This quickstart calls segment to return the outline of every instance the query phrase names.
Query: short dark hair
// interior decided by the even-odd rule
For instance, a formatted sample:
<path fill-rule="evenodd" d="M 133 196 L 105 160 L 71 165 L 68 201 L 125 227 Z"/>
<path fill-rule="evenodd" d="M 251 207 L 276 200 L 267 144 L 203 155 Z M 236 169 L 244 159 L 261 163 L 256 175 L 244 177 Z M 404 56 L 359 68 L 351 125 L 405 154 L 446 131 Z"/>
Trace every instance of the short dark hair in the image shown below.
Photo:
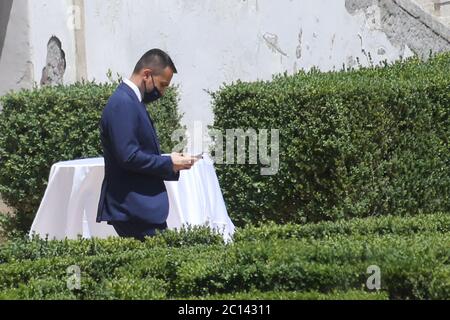
<path fill-rule="evenodd" d="M 168 67 L 176 74 L 177 70 L 172 60 L 169 55 L 165 52 L 159 49 L 152 49 L 147 52 L 141 57 L 136 66 L 133 72 L 135 74 L 139 73 L 142 69 L 147 68 L 154 69 L 156 73 L 161 73 L 164 69 Z"/>

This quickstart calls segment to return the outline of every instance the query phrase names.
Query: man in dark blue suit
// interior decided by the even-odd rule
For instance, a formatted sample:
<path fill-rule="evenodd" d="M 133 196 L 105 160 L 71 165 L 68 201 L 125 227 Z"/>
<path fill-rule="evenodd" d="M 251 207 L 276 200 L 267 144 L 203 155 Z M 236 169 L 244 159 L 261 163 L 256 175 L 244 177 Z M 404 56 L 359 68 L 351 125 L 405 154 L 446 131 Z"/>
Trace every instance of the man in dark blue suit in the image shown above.
<path fill-rule="evenodd" d="M 131 237 L 142 241 L 147 236 L 154 236 L 157 230 L 163 230 L 167 228 L 166 222 L 169 211 L 169 203 L 164 181 L 179 181 L 180 171 L 190 169 L 197 159 L 193 157 L 188 157 L 178 153 L 173 153 L 169 156 L 161 156 L 160 145 L 153 122 L 146 109 L 146 104 L 154 101 L 163 96 L 177 70 L 171 58 L 164 52 L 158 49 L 154 49 L 149 51 L 139 60 L 130 79 L 125 79 L 110 98 L 103 112 L 100 124 L 101 140 L 104 154 L 105 166 L 105 176 L 102 187 L 97 216 L 97 222 L 107 221 L 117 232 L 122 237 Z"/>

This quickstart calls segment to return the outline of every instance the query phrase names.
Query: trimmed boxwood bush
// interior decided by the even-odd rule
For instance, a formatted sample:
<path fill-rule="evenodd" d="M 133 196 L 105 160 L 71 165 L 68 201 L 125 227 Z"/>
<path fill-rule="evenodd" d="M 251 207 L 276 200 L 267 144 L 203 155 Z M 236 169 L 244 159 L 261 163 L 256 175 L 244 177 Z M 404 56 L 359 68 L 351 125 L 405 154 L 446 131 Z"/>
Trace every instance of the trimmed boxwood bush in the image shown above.
<path fill-rule="evenodd" d="M 349 220 L 342 220 L 335 222 L 321 222 L 313 224 L 300 225 L 292 224 L 279 225 L 272 223 L 260 224 L 256 226 L 248 225 L 235 234 L 234 240 L 238 242 L 245 241 L 250 241 L 260 239 L 300 239 L 305 238 L 320 239 L 340 235 L 347 236 L 358 235 L 387 235 L 391 234 L 409 236 L 414 234 L 439 232 L 446 233 L 450 233 L 450 214 L 446 213 L 438 213 L 430 215 L 420 215 L 409 217 L 388 216 L 365 218 L 356 218 Z"/>
<path fill-rule="evenodd" d="M 448 141 L 450 134 L 450 53 L 445 53 L 423 62 L 416 58 L 376 67 L 322 73 L 314 70 L 293 75 L 277 75 L 272 81 L 244 82 L 238 81 L 230 85 L 224 85 L 219 91 L 212 94 L 215 117 L 214 128 L 220 130 L 225 137 L 226 129 L 280 129 L 280 170 L 275 176 L 261 176 L 259 165 L 218 165 L 217 171 L 231 219 L 238 224 L 270 220 L 278 223 L 332 220 L 343 218 L 376 216 L 395 213 L 399 215 L 450 211 L 450 147 Z"/>
<path fill-rule="evenodd" d="M 98 125 L 103 109 L 118 83 L 97 84 L 93 82 L 84 82 L 66 86 L 45 87 L 9 93 L 0 99 L 3 109 L 0 113 L 0 192 L 5 203 L 16 211 L 3 227 L 8 230 L 28 231 L 46 188 L 51 167 L 55 162 L 102 156 Z M 180 121 L 181 116 L 177 110 L 178 101 L 176 88 L 170 88 L 162 99 L 147 108 L 154 121 L 160 137 L 162 152 L 170 153 L 176 142 L 171 141 L 172 130 L 181 128 Z"/>
<path fill-rule="evenodd" d="M 147 239 L 145 243 L 138 242 L 130 239 L 112 238 L 105 240 L 94 239 L 90 240 L 83 239 L 75 240 L 54 241 L 33 237 L 31 242 L 28 237 L 16 239 L 0 246 L 0 264 L 17 261 L 47 259 L 59 257 L 81 257 L 103 255 L 112 255 L 118 252 L 130 252 L 142 250 L 151 250 L 155 248 L 181 248 L 195 246 L 210 246 L 224 245 L 223 237 L 215 231 L 208 228 L 195 226 L 176 230 L 168 230 L 156 237 Z M 450 215 L 445 213 L 439 213 L 430 215 L 421 215 L 410 217 L 387 216 L 374 218 L 354 219 L 348 221 L 324 222 L 302 225 L 289 224 L 284 226 L 271 223 L 254 226 L 248 226 L 238 229 L 233 238 L 234 244 L 238 243 L 267 240 L 312 239 L 318 240 L 338 236 L 383 236 L 387 235 L 412 236 L 417 234 L 438 233 L 446 234 L 450 232 Z"/>
<path fill-rule="evenodd" d="M 203 297 L 195 297 L 190 299 L 201 300 L 387 300 L 388 296 L 385 292 L 375 293 L 370 293 L 363 291 L 353 290 L 346 292 L 333 292 L 326 294 L 318 292 L 270 292 L 272 291 L 265 292 L 255 291 L 232 294 L 221 294 Z"/>
<path fill-rule="evenodd" d="M 194 299 L 234 298 L 281 299 L 450 299 L 450 237 L 448 215 L 438 214 L 434 215 L 402 218 L 393 216 L 354 221 L 301 226 L 289 225 L 291 232 L 285 237 L 280 236 L 283 226 L 271 225 L 239 229 L 233 243 L 225 244 L 217 234 L 198 227 L 180 232 L 169 231 L 142 243 L 137 241 L 117 238 L 105 240 L 53 241 L 35 239 L 10 241 L 0 247 L 0 298 L 7 299 Z M 370 265 L 378 265 L 381 271 L 381 290 L 377 293 L 366 289 L 367 269 Z M 73 265 L 79 266 L 81 273 L 81 288 L 72 291 L 67 288 L 67 268 Z M 249 228 L 253 228 L 253 237 L 248 236 Z M 405 232 L 408 227 L 412 229 L 412 233 Z M 193 241 L 185 241 L 189 236 Z"/>

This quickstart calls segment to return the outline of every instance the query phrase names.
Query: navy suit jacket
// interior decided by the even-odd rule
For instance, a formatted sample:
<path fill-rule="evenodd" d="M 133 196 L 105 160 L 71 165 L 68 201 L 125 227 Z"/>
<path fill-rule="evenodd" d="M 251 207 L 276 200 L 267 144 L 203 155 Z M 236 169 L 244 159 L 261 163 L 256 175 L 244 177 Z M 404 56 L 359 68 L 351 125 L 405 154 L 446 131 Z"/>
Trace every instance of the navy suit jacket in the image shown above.
<path fill-rule="evenodd" d="M 169 211 L 169 203 L 164 181 L 175 181 L 179 180 L 179 173 L 173 172 L 173 163 L 170 156 L 161 156 L 160 145 L 155 128 L 144 104 L 140 102 L 134 91 L 127 85 L 122 82 L 110 98 L 103 112 L 100 124 L 101 141 L 104 153 L 105 167 L 105 176 L 103 181 L 98 209 L 97 222 L 106 221 L 110 222 L 117 221 L 137 221 L 154 224 L 163 224 L 167 219 Z"/>

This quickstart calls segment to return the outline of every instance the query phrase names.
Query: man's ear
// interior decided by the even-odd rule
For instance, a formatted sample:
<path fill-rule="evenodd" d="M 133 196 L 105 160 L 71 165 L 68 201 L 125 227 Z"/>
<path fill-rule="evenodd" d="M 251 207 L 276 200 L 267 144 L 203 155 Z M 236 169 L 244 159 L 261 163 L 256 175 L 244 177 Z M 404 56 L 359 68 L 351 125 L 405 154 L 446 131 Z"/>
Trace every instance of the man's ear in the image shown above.
<path fill-rule="evenodd" d="M 148 80 L 148 77 L 149 79 L 151 72 L 152 74 L 152 69 L 143 69 L 143 73 L 142 73 L 144 78 L 147 80 Z"/>

